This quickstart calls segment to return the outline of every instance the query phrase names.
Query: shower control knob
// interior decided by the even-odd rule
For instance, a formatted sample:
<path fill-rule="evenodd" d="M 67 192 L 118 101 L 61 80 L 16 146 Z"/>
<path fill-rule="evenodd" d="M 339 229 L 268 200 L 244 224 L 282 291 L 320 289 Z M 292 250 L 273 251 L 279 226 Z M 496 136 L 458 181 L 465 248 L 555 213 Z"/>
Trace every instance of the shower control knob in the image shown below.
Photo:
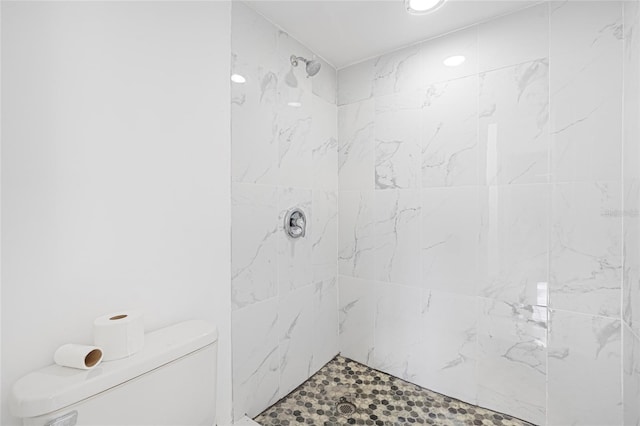
<path fill-rule="evenodd" d="M 299 208 L 293 208 L 288 211 L 285 217 L 285 221 L 284 225 L 285 231 L 289 237 L 296 239 L 297 238 L 304 237 L 306 232 L 306 217 L 303 211 Z"/>

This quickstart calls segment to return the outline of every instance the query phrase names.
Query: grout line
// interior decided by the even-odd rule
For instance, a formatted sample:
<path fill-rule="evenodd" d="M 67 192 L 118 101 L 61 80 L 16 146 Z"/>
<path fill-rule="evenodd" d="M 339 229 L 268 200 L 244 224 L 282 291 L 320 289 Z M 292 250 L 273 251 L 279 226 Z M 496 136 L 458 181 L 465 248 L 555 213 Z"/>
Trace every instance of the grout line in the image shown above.
<path fill-rule="evenodd" d="M 621 397 L 621 405 L 622 417 L 624 420 L 625 404 L 625 376 L 624 372 L 625 348 L 625 323 L 624 319 L 625 299 L 625 279 L 626 257 L 625 230 L 625 216 L 623 215 L 620 225 L 621 231 L 621 261 L 620 304 L 621 335 L 620 342 L 620 375 Z M 625 189 L 625 182 L 624 178 L 625 174 L 625 119 L 625 64 L 624 60 L 626 45 L 625 10 L 624 2 L 621 3 L 622 46 L 621 71 L 622 84 L 621 109 L 621 155 L 620 159 L 621 165 L 620 177 L 621 193 L 621 211 L 623 211 L 626 204 Z"/>
<path fill-rule="evenodd" d="M 573 311 L 564 309 L 560 309 L 551 307 L 546 308 L 551 312 L 558 312 L 562 313 L 575 315 L 577 316 L 584 317 L 597 318 L 610 321 L 620 321 L 619 316 L 609 316 L 594 314 L 586 313 L 577 311 Z"/>
<path fill-rule="evenodd" d="M 545 425 L 549 425 L 549 348 L 551 333 L 551 309 L 549 309 L 550 301 L 551 265 L 553 214 L 553 197 L 555 188 L 552 183 L 551 172 L 552 174 L 552 153 L 553 145 L 551 133 L 552 122 L 552 107 L 551 84 L 552 67 L 551 48 L 551 4 L 547 2 L 547 59 L 548 63 L 547 86 L 548 106 L 547 139 L 548 143 L 547 160 L 547 182 L 549 186 L 548 208 L 547 212 L 548 216 L 547 231 L 547 288 L 546 301 L 547 307 L 546 312 L 547 326 L 545 332 L 546 341 L 545 366 Z"/>
<path fill-rule="evenodd" d="M 625 323 L 624 322 L 623 327 L 626 327 L 630 333 L 634 338 L 640 342 L 640 337 L 632 327 Z"/>

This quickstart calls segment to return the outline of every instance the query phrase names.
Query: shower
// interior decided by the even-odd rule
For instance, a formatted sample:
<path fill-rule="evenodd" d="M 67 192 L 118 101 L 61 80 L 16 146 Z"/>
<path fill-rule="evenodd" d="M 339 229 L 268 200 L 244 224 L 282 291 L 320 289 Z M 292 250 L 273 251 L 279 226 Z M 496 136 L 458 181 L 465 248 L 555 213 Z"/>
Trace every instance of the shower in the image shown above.
<path fill-rule="evenodd" d="M 306 64 L 307 78 L 315 76 L 320 70 L 321 66 L 320 62 L 314 59 L 308 60 L 302 57 L 298 57 L 295 55 L 291 55 L 290 59 L 292 66 L 297 67 L 300 60 Z"/>

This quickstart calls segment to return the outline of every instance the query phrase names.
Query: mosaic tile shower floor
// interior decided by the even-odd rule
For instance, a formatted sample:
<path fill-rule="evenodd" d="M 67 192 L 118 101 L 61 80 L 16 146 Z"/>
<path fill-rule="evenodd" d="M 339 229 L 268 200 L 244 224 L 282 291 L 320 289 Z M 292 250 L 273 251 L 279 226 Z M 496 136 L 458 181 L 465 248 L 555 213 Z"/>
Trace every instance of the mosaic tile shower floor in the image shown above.
<path fill-rule="evenodd" d="M 391 426 L 413 424 L 423 424 L 443 426 L 482 425 L 527 426 L 531 424 L 510 416 L 468 404 L 431 391 L 378 371 L 369 368 L 361 364 L 338 355 L 317 373 L 288 395 L 256 417 L 255 421 L 265 426 L 276 425 L 322 425 L 327 426 L 356 424 L 360 425 Z"/>

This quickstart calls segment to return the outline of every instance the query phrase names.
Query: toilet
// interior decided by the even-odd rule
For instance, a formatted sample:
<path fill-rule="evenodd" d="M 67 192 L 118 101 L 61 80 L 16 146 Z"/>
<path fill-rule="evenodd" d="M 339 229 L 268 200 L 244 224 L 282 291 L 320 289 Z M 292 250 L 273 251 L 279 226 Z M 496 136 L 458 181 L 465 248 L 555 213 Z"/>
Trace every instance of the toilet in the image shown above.
<path fill-rule="evenodd" d="M 144 347 L 141 351 L 127 358 L 102 363 L 92 370 L 81 370 L 53 365 L 28 374 L 17 381 L 12 390 L 9 403 L 12 414 L 21 419 L 24 426 L 79 426 L 90 425 L 113 426 L 140 426 L 144 425 L 167 426 L 215 425 L 217 346 L 218 333 L 216 327 L 204 321 L 194 320 L 180 323 L 146 334 Z"/>

